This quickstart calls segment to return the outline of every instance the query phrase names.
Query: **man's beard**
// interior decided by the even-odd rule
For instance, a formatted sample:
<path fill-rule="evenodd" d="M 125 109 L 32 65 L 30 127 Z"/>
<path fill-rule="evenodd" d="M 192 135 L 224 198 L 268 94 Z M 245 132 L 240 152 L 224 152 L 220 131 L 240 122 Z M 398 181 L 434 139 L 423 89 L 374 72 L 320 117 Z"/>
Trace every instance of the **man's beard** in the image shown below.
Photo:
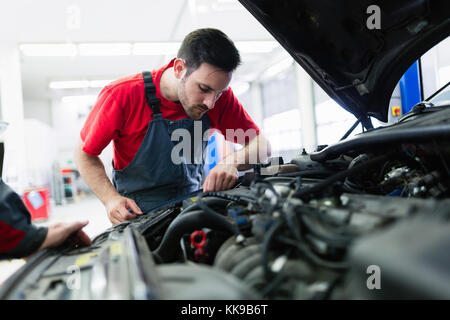
<path fill-rule="evenodd" d="M 184 86 L 184 79 L 181 79 L 182 82 L 178 90 L 178 93 L 179 101 L 182 105 L 187 115 L 191 118 L 195 120 L 197 120 L 201 119 L 204 113 L 209 110 L 206 105 L 193 105 L 189 106 L 189 103 L 185 93 Z"/>
<path fill-rule="evenodd" d="M 203 106 L 195 105 L 185 108 L 185 110 L 186 114 L 191 118 L 195 120 L 200 120 L 204 114 L 205 113 L 205 109 L 204 111 Z"/>

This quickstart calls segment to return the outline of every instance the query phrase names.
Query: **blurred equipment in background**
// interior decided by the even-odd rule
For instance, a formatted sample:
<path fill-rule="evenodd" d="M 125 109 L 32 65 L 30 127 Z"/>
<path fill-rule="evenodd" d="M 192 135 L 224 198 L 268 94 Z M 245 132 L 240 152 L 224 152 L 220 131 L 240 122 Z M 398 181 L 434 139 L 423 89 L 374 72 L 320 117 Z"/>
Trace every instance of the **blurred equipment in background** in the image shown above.
<path fill-rule="evenodd" d="M 76 202 L 78 198 L 77 178 L 79 175 L 78 171 L 76 169 L 68 168 L 63 168 L 61 171 L 63 180 L 64 192 L 64 197 L 67 202 Z"/>
<path fill-rule="evenodd" d="M 38 220 L 48 220 L 50 213 L 50 192 L 48 186 L 40 187 L 31 188 L 24 190 L 24 193 L 22 197 L 22 200 L 27 208 L 31 215 L 31 221 Z"/>
<path fill-rule="evenodd" d="M 65 203 L 64 196 L 64 188 L 63 179 L 60 167 L 58 161 L 54 161 L 53 165 L 52 166 L 52 197 L 54 200 L 55 205 L 61 205 Z"/>

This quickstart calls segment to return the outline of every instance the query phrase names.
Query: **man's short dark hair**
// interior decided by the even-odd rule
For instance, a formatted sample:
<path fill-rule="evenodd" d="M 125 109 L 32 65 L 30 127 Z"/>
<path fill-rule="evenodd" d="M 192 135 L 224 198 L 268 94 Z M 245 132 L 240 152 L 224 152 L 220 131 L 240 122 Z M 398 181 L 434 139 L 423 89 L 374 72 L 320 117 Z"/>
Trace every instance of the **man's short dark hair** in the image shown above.
<path fill-rule="evenodd" d="M 238 67 L 241 62 L 239 52 L 232 41 L 228 36 L 218 29 L 208 28 L 203 28 L 191 32 L 185 37 L 178 52 L 177 57 L 185 60 L 187 67 L 187 75 L 198 68 L 201 64 L 205 62 L 221 69 L 224 71 L 229 72 L 233 71 Z"/>

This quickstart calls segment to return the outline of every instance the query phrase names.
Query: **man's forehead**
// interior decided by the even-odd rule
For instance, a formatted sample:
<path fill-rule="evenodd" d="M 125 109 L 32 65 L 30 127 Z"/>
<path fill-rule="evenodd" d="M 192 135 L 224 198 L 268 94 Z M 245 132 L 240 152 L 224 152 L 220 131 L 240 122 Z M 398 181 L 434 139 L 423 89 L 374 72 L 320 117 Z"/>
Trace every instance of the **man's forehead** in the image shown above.
<path fill-rule="evenodd" d="M 217 67 L 210 65 L 206 63 L 201 63 L 203 64 L 192 73 L 196 82 L 216 91 L 221 91 L 227 89 L 228 85 L 231 80 L 232 76 L 232 72 L 227 72 Z"/>
<path fill-rule="evenodd" d="M 209 82 L 197 81 L 197 84 L 200 85 L 206 89 L 207 89 L 219 92 L 223 92 L 227 90 L 228 88 L 228 81 L 225 86 L 226 87 L 220 86 L 222 87 L 216 86 L 218 87 L 214 87 L 214 85 L 210 85 Z"/>

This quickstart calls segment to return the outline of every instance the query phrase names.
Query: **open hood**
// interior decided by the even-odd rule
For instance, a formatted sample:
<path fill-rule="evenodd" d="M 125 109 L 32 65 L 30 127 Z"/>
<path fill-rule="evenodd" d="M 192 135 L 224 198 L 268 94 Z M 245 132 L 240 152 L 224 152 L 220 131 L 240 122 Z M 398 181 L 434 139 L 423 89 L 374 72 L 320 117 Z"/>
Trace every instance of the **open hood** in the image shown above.
<path fill-rule="evenodd" d="M 378 1 L 358 0 L 324 0 L 320 1 L 308 0 L 239 0 L 309 74 L 337 103 L 363 121 L 370 115 L 386 123 L 388 116 L 389 101 L 396 85 L 403 74 L 419 57 L 450 34 L 450 0 L 382 0 Z M 374 4 L 379 8 L 380 25 L 377 25 L 377 11 L 371 11 Z"/>

